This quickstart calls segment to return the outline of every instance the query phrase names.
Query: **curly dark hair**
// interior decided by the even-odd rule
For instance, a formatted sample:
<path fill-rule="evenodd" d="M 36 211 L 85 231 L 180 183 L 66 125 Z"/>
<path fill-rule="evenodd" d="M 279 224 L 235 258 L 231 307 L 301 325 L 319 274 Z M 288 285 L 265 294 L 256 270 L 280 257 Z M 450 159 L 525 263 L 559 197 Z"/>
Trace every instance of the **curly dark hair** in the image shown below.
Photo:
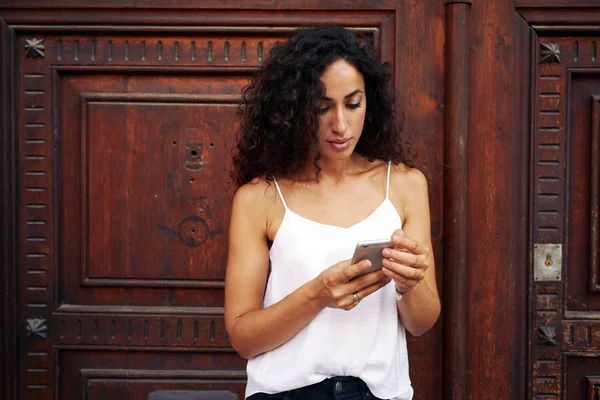
<path fill-rule="evenodd" d="M 402 124 L 396 110 L 390 79 L 389 65 L 381 62 L 370 42 L 339 26 L 320 26 L 296 30 L 289 40 L 272 48 L 267 59 L 243 92 L 243 101 L 240 107 L 241 123 L 240 135 L 233 157 L 234 168 L 232 177 L 238 187 L 264 174 L 269 183 L 274 175 L 285 175 L 296 172 L 305 166 L 311 151 L 314 155 L 317 180 L 320 169 L 318 163 L 320 156 L 318 146 L 319 113 L 318 104 L 325 91 L 320 78 L 326 67 L 336 60 L 342 59 L 350 63 L 362 74 L 365 84 L 367 108 L 364 129 L 354 151 L 371 161 L 378 159 L 400 163 L 407 163 L 405 145 L 401 137 Z"/>

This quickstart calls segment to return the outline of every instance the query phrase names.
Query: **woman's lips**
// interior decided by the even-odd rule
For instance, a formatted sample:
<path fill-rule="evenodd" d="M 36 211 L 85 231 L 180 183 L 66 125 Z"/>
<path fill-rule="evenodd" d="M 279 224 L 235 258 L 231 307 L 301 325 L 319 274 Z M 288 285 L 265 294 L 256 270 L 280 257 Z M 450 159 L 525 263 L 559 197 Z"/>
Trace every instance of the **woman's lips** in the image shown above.
<path fill-rule="evenodd" d="M 340 150 L 338 151 L 344 150 L 349 146 L 350 142 L 351 139 L 349 137 L 348 139 L 332 141 L 328 141 L 328 143 L 336 150 Z"/>

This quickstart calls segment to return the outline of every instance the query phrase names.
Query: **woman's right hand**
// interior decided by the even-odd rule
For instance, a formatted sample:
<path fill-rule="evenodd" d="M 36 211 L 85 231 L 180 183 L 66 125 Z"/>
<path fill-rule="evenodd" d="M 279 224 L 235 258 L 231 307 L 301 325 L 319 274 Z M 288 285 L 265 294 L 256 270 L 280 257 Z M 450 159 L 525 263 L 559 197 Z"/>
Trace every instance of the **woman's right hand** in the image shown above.
<path fill-rule="evenodd" d="M 392 280 L 380 270 L 361 276 L 357 276 L 369 269 L 371 265 L 370 261 L 366 260 L 361 261 L 355 264 L 350 264 L 352 260 L 344 260 L 330 267 L 324 271 L 315 279 L 319 286 L 317 297 L 320 303 L 323 307 L 336 308 L 347 310 L 354 308 L 360 301 L 389 283 Z"/>

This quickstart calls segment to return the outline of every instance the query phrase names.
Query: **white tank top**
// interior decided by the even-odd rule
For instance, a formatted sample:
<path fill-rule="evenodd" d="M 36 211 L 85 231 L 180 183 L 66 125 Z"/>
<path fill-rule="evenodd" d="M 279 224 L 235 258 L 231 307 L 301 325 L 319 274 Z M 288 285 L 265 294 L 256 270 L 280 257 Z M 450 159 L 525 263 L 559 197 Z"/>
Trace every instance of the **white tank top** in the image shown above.
<path fill-rule="evenodd" d="M 246 389 L 246 397 L 258 392 L 278 393 L 317 383 L 332 376 L 352 376 L 360 378 L 366 383 L 375 396 L 385 399 L 405 400 L 412 399 L 413 391 L 410 383 L 405 331 L 398 317 L 394 284 L 392 281 L 380 290 L 363 299 L 358 305 L 349 311 L 325 308 L 307 325 L 283 345 L 249 360 L 247 366 L 248 381 Z M 285 214 L 270 250 L 271 270 L 266 289 L 264 300 L 264 308 L 278 302 L 329 267 L 343 260 L 351 258 L 357 242 L 364 240 L 388 239 L 396 229 L 401 228 L 402 224 L 396 209 L 389 199 L 389 187 L 390 165 L 388 166 L 385 200 L 368 217 L 347 228 L 319 223 L 300 216 L 287 207 L 279 186 L 275 183 L 285 209 Z"/>

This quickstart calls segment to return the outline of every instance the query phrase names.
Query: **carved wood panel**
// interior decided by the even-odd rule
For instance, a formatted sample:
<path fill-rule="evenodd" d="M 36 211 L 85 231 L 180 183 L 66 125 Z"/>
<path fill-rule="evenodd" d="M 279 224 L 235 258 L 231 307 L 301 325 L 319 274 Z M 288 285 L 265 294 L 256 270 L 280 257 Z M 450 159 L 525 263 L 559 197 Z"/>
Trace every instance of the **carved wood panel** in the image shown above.
<path fill-rule="evenodd" d="M 600 334 L 598 330 L 600 303 L 597 253 L 598 249 L 598 133 L 600 129 L 600 70 L 597 57 L 597 44 L 600 38 L 576 37 L 539 37 L 538 41 L 533 102 L 535 107 L 533 139 L 533 243 L 560 243 L 563 245 L 561 282 L 542 282 L 532 281 L 533 307 L 531 334 L 532 397 L 539 398 L 597 399 Z"/>
<path fill-rule="evenodd" d="M 244 68 L 235 72 L 214 70 L 160 71 L 157 67 L 174 64 L 181 59 L 179 41 L 146 39 L 140 41 L 115 38 L 107 41 L 48 36 L 34 39 L 21 38 L 28 70 L 23 72 L 23 163 L 24 233 L 26 272 L 23 291 L 29 313 L 27 351 L 22 365 L 26 398 L 50 398 L 55 390 L 69 392 L 71 385 L 55 387 L 53 366 L 68 374 L 60 358 L 52 363 L 53 345 L 134 346 L 221 348 L 230 354 L 227 359 L 238 358 L 229 346 L 222 320 L 222 301 L 228 213 L 233 189 L 228 185 L 229 153 L 235 132 L 234 119 L 240 91 L 251 71 L 243 63 L 255 65 L 272 43 L 266 38 L 254 47 L 242 41 L 236 47 L 226 40 L 213 42 L 224 46 L 211 55 L 212 40 L 203 48 L 190 41 L 190 58 L 183 63 L 223 67 L 224 63 Z M 240 359 L 237 384 L 226 378 L 221 384 L 203 384 L 203 373 L 188 382 L 175 373 L 168 377 L 151 370 L 138 376 L 145 389 L 159 387 L 227 388 L 243 396 L 244 363 Z M 81 397 L 103 397 L 108 392 L 121 399 L 118 374 L 100 379 L 89 373 Z M 138 68 L 147 64 L 143 73 L 110 64 L 131 62 Z M 102 363 L 97 369 L 100 376 L 106 371 Z M 93 63 L 96 67 L 93 72 L 85 70 Z M 130 358 L 126 351 L 117 355 Z M 212 382 L 220 377 L 213 372 Z M 254 57 L 246 52 L 254 48 Z"/>
<path fill-rule="evenodd" d="M 578 399 L 595 400 L 599 398 L 600 392 L 600 353 L 566 353 L 564 356 L 564 371 L 563 376 L 565 388 L 563 398 L 568 399 Z"/>
<path fill-rule="evenodd" d="M 152 65 L 213 66 L 217 67 L 230 66 L 245 66 L 256 67 L 267 57 L 269 49 L 279 40 L 281 40 L 285 32 L 280 31 L 270 34 L 265 32 L 257 37 L 247 37 L 244 32 L 234 35 L 228 34 L 204 35 L 192 37 L 179 36 L 175 38 L 156 36 L 130 37 L 124 38 L 98 35 L 90 37 L 62 37 L 44 44 L 45 51 L 52 60 L 54 65 L 80 64 L 83 60 L 88 65 Z M 30 50 L 31 55 L 38 54 Z"/>
<path fill-rule="evenodd" d="M 555 52 L 554 43 L 547 43 L 540 39 L 538 46 L 534 95 L 534 104 L 533 175 L 533 243 L 561 243 L 561 236 L 564 231 L 564 205 L 565 201 L 564 182 L 565 173 L 564 168 L 566 135 L 565 131 L 566 111 L 566 70 L 560 63 L 559 55 Z M 561 283 L 537 282 L 533 284 L 534 308 L 531 345 L 534 349 L 532 363 L 532 388 L 534 396 L 559 396 L 561 385 L 561 354 L 557 344 L 561 338 L 560 322 L 562 315 L 560 304 L 562 296 L 562 287 Z"/>
<path fill-rule="evenodd" d="M 39 39 L 19 37 L 18 42 L 22 62 L 19 69 L 18 116 L 20 168 L 19 177 L 21 184 L 20 196 L 21 200 L 18 226 L 21 233 L 19 239 L 21 252 L 20 281 L 21 305 L 21 321 L 26 321 L 27 331 L 22 331 L 20 339 L 25 345 L 21 353 L 21 391 L 32 398 L 53 398 L 54 365 L 52 359 L 52 341 L 48 326 L 52 318 L 54 282 L 52 277 L 54 253 L 53 238 L 53 187 L 52 183 L 53 159 L 52 154 L 53 138 L 51 96 L 52 90 L 49 69 L 40 54 L 44 54 L 44 43 Z"/>
<path fill-rule="evenodd" d="M 180 350 L 166 352 L 148 351 L 136 351 L 79 350 L 60 348 L 55 351 L 56 363 L 61 366 L 58 398 L 66 400 L 77 399 L 133 399 L 146 400 L 151 392 L 158 390 L 177 389 L 184 387 L 188 390 L 229 390 L 240 395 L 245 389 L 245 362 L 229 350 L 201 351 Z"/>

